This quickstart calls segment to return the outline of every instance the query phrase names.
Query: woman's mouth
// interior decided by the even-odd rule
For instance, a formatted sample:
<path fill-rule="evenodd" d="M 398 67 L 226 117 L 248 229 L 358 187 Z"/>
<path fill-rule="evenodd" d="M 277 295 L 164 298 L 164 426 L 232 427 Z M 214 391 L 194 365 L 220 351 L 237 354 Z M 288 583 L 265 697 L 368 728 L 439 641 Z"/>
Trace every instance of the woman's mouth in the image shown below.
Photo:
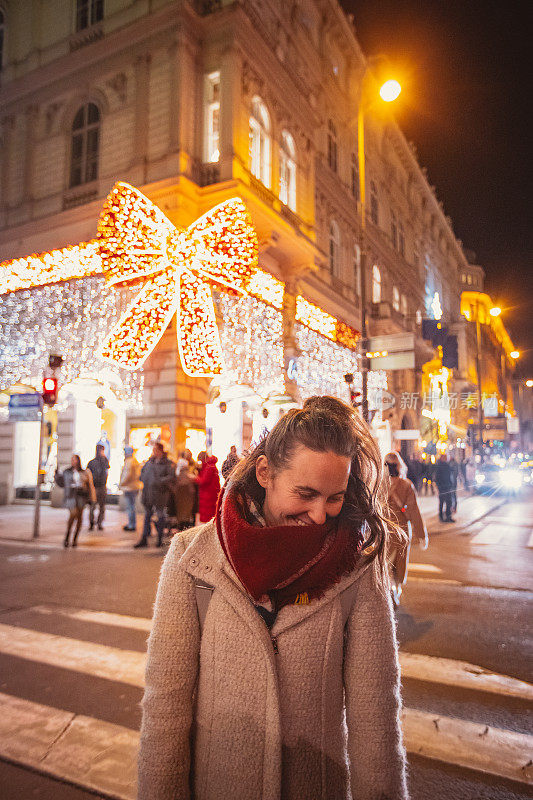
<path fill-rule="evenodd" d="M 292 517 L 287 517 L 289 526 L 290 525 L 305 526 L 312 524 L 311 521 L 306 521 L 306 520 L 299 517 L 294 516 Z"/>

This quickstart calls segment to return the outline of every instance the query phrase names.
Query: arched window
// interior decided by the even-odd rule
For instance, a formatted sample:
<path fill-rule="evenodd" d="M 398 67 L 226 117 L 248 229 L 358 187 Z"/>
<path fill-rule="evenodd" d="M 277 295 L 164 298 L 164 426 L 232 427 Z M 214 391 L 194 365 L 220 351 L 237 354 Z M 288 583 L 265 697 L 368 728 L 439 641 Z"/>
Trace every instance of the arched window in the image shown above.
<path fill-rule="evenodd" d="M 77 0 L 76 30 L 80 31 L 95 24 L 103 19 L 104 4 L 104 0 Z"/>
<path fill-rule="evenodd" d="M 3 65 L 4 51 L 5 34 L 6 24 L 6 20 L 4 11 L 0 7 L 0 68 L 1 70 Z"/>
<path fill-rule="evenodd" d="M 337 172 L 337 133 L 336 128 L 331 118 L 328 122 L 328 131 L 327 150 L 328 166 L 335 172 Z"/>
<path fill-rule="evenodd" d="M 395 311 L 399 312 L 400 310 L 400 294 L 398 288 L 395 286 L 393 286 L 392 299 L 392 304 Z"/>
<path fill-rule="evenodd" d="M 379 267 L 374 264 L 372 272 L 372 303 L 379 303 L 381 300 L 381 273 Z"/>
<path fill-rule="evenodd" d="M 408 313 L 408 308 L 407 299 L 405 294 L 401 294 L 401 314 L 405 317 L 407 317 Z"/>
<path fill-rule="evenodd" d="M 352 153 L 351 160 L 351 192 L 356 201 L 359 201 L 359 167 L 357 155 L 354 153 Z"/>
<path fill-rule="evenodd" d="M 98 175 L 98 157 L 100 133 L 100 113 L 98 107 L 93 103 L 87 103 L 79 109 L 74 118 L 72 126 L 71 153 L 70 186 L 73 187 L 96 180 Z"/>
<path fill-rule="evenodd" d="M 360 247 L 356 242 L 354 245 L 354 267 L 355 283 L 356 291 L 359 296 L 361 295 L 361 252 Z"/>
<path fill-rule="evenodd" d="M 259 98 L 255 97 L 252 102 L 252 111 L 249 122 L 250 167 L 252 174 L 256 177 L 266 186 L 270 188 L 271 184 L 270 165 L 270 118 L 266 107 L 263 101 Z"/>
<path fill-rule="evenodd" d="M 374 181 L 370 181 L 370 214 L 371 220 L 375 225 L 379 225 L 379 207 L 377 189 L 376 185 Z"/>
<path fill-rule="evenodd" d="M 211 163 L 218 163 L 220 156 L 220 149 L 219 151 L 220 139 L 220 72 L 216 71 L 205 76 L 205 128 L 204 151 L 204 161 Z"/>
<path fill-rule="evenodd" d="M 279 154 L 279 196 L 282 202 L 292 210 L 296 212 L 296 166 L 295 159 L 296 155 L 293 137 L 287 131 L 283 131 L 281 137 L 281 144 Z"/>
<path fill-rule="evenodd" d="M 340 271 L 340 253 L 341 245 L 339 228 L 335 220 L 331 220 L 330 225 L 329 252 L 330 269 L 333 276 L 339 277 Z"/>

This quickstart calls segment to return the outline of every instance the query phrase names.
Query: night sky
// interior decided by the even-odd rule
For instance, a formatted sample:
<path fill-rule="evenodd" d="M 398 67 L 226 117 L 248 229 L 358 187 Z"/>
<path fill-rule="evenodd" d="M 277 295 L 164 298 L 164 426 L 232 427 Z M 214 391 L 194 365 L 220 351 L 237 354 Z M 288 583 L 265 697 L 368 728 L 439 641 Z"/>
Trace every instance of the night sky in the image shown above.
<path fill-rule="evenodd" d="M 399 70 L 404 90 L 397 105 L 396 118 L 406 137 L 416 144 L 420 165 L 427 167 L 429 180 L 453 221 L 455 235 L 463 241 L 464 247 L 474 251 L 486 272 L 485 289 L 504 311 L 504 322 L 522 356 L 519 363 L 523 377 L 533 377 L 533 222 L 531 195 L 533 189 L 531 111 L 533 106 L 531 49 L 532 17 L 530 4 L 472 0 L 342 0 L 343 8 L 353 14 L 357 35 L 366 55 L 385 53 Z"/>

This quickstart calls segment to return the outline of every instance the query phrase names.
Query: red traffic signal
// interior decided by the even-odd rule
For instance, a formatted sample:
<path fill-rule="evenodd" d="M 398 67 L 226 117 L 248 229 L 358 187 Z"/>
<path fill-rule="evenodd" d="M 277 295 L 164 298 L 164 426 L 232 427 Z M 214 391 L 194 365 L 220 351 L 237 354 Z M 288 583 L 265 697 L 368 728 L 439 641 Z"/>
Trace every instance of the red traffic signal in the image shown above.
<path fill-rule="evenodd" d="M 350 392 L 350 400 L 352 407 L 356 408 L 362 406 L 362 392 L 351 389 Z"/>
<path fill-rule="evenodd" d="M 58 389 L 58 382 L 57 378 L 53 377 L 45 377 L 43 380 L 43 390 L 42 392 L 43 402 L 45 405 L 52 406 L 56 403 L 57 399 Z"/>

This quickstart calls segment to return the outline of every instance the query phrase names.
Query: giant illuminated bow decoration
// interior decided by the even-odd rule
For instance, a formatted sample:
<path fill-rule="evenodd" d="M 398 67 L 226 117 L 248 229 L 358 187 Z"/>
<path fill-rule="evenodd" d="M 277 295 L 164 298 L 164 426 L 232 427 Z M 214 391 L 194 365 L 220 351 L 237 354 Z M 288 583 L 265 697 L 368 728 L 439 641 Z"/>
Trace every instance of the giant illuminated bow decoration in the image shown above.
<path fill-rule="evenodd" d="M 147 198 L 131 186 L 119 182 L 107 197 L 98 227 L 98 239 L 104 272 L 110 284 L 121 285 L 142 280 L 142 289 L 112 331 L 101 350 L 102 356 L 128 369 L 138 369 L 157 344 L 173 315 L 177 312 L 177 334 L 179 351 L 184 371 L 195 378 L 221 373 L 224 364 L 211 291 L 211 285 L 244 294 L 257 264 L 257 238 L 244 204 L 239 198 L 233 198 L 213 208 L 184 231 L 177 230 L 162 212 Z"/>
<path fill-rule="evenodd" d="M 157 345 L 173 315 L 177 312 L 177 333 L 179 353 L 184 371 L 193 377 L 210 376 L 222 372 L 224 363 L 210 286 L 246 294 L 251 279 L 257 271 L 257 238 L 246 208 L 240 198 L 233 198 L 210 210 L 186 230 L 179 231 L 151 201 L 130 185 L 118 182 L 107 197 L 99 220 L 97 239 L 77 245 L 0 264 L 0 295 L 72 279 L 104 274 L 111 285 L 140 284 L 140 291 L 102 345 L 101 356 L 128 370 L 137 370 Z"/>

